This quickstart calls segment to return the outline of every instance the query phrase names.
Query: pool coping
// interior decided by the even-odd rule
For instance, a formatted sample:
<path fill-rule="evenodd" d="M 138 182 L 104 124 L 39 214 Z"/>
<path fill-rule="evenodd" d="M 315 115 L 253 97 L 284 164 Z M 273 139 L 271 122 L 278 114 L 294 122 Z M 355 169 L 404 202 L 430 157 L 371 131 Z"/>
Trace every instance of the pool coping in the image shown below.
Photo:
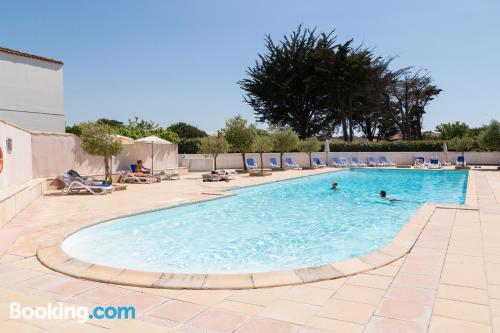
<path fill-rule="evenodd" d="M 105 219 L 76 229 L 65 235 L 59 236 L 39 246 L 36 253 L 38 260 L 45 266 L 60 273 L 81 279 L 121 285 L 150 288 L 183 289 L 250 289 L 302 284 L 345 277 L 369 271 L 384 266 L 401 258 L 411 250 L 424 228 L 436 209 L 457 209 L 478 210 L 478 206 L 475 181 L 470 170 L 467 181 L 466 200 L 464 205 L 446 204 L 424 204 L 419 209 L 401 229 L 397 235 L 384 246 L 365 255 L 339 262 L 310 267 L 296 269 L 253 273 L 229 274 L 200 274 L 157 272 L 150 272 L 118 268 L 86 262 L 70 256 L 62 249 L 62 242 L 70 235 L 85 228 L 119 218 L 191 204 L 200 203 L 234 195 L 235 193 L 227 192 L 216 198 L 208 198 L 192 201 L 188 201 L 162 208 L 147 210 Z"/>

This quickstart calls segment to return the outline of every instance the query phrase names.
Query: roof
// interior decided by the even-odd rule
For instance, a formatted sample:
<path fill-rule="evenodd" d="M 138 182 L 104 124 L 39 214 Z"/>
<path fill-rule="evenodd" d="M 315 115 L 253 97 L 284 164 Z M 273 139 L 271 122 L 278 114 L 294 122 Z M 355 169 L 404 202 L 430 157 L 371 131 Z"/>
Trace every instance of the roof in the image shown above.
<path fill-rule="evenodd" d="M 23 52 L 6 48 L 0 46 L 0 52 L 6 53 L 14 55 L 43 61 L 62 65 L 64 64 L 62 61 L 48 58 Z"/>

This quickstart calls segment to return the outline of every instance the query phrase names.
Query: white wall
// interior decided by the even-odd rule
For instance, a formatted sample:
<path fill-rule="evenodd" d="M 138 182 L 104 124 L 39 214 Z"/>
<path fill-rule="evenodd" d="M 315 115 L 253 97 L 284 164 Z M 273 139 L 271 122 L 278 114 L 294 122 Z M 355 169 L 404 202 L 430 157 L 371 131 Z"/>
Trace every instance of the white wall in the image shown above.
<path fill-rule="evenodd" d="M 56 132 L 64 132 L 64 99 L 63 76 L 63 65 L 6 53 L 0 51 L 0 118 L 26 129 L 30 130 Z"/>
<path fill-rule="evenodd" d="M 456 162 L 456 157 L 462 153 L 456 152 L 448 152 L 447 157 L 441 152 L 385 152 L 381 153 L 377 152 L 330 152 L 328 158 L 337 157 L 339 158 L 344 157 L 348 158 L 352 157 L 356 157 L 362 162 L 367 163 L 367 156 L 373 156 L 377 161 L 381 156 L 385 156 L 390 160 L 402 165 L 409 165 L 413 164 L 413 158 L 417 156 L 421 156 L 428 160 L 432 157 L 437 157 L 442 161 L 446 160 L 452 163 Z M 181 154 L 179 157 L 179 162 L 181 166 L 188 166 L 190 171 L 209 171 L 213 164 L 210 157 L 206 157 L 202 154 Z M 500 152 L 466 152 L 465 157 L 468 164 L 489 165 L 500 165 Z M 220 154 L 217 160 L 217 168 L 239 169 L 243 168 L 243 162 L 240 154 L 234 153 Z M 286 153 L 285 157 L 289 156 L 293 157 L 294 161 L 303 167 L 310 165 L 307 153 Z M 276 157 L 279 162 L 279 153 L 271 153 L 269 154 L 264 154 L 264 167 L 268 168 L 270 156 Z M 250 153 L 246 157 L 252 157 L 259 166 L 260 164 L 260 156 L 256 153 Z M 313 153 L 313 157 L 318 157 L 325 163 L 325 152 Z"/>
<path fill-rule="evenodd" d="M 4 167 L 2 172 L 0 174 L 0 189 L 5 188 L 9 186 L 18 185 L 33 179 L 32 168 L 31 134 L 28 132 L 0 121 L 0 144 L 3 154 Z M 12 138 L 12 151 L 8 154 L 6 143 L 8 138 Z"/>
<path fill-rule="evenodd" d="M 73 168 L 83 175 L 92 174 L 104 174 L 104 163 L 102 157 L 88 155 L 81 149 L 79 137 L 71 134 L 61 133 L 40 133 L 34 132 L 31 137 L 31 141 L 33 153 L 33 178 L 44 178 L 55 177 Z M 143 160 L 145 167 L 151 167 L 151 144 L 135 143 L 123 146 L 123 151 L 117 156 L 113 158 L 112 171 L 127 169 L 129 168 L 129 164 L 134 163 L 139 159 Z M 154 145 L 154 169 L 169 169 L 178 167 L 178 153 L 176 144 Z"/>

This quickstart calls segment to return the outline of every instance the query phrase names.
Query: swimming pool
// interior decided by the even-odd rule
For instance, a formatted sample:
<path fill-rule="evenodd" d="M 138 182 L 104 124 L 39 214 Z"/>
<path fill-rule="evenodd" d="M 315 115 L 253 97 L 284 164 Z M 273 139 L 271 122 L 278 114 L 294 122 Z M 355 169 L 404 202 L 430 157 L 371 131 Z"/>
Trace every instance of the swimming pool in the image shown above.
<path fill-rule="evenodd" d="M 62 244 L 63 250 L 75 258 L 89 262 L 114 267 L 146 271 L 188 273 L 237 273 L 271 271 L 315 266 L 360 256 L 381 247 L 393 238 L 423 203 L 464 203 L 467 181 L 467 171 L 440 171 L 357 169 L 339 171 L 234 190 L 236 195 L 208 201 L 126 217 L 95 225 L 81 230 L 69 236 Z M 389 197 L 395 197 L 402 200 L 393 203 L 380 199 L 378 194 L 382 189 L 387 191 Z M 330 186 L 333 181 L 338 183 L 339 191 L 331 191 Z"/>

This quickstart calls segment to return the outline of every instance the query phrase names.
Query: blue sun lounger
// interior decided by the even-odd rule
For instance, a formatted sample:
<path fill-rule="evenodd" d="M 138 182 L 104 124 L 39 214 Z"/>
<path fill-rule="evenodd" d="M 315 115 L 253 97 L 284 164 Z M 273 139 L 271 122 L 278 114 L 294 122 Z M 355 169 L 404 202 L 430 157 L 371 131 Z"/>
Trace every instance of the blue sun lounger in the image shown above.
<path fill-rule="evenodd" d="M 301 169 L 299 165 L 294 162 L 292 158 L 288 157 L 284 159 L 286 160 L 285 161 L 286 165 L 288 168 L 297 170 Z"/>
<path fill-rule="evenodd" d="M 320 158 L 315 157 L 315 158 L 312 159 L 313 163 L 313 166 L 323 168 L 321 167 L 326 167 L 326 164 L 322 163 Z"/>
<path fill-rule="evenodd" d="M 464 166 L 466 165 L 466 161 L 464 157 L 464 156 L 459 155 L 461 156 L 457 156 L 456 161 L 456 165 L 460 166 Z"/>
<path fill-rule="evenodd" d="M 276 158 L 272 157 L 270 159 L 270 167 L 273 169 L 278 169 L 280 168 L 280 164 L 278 163 Z"/>
<path fill-rule="evenodd" d="M 248 169 L 257 169 L 258 167 L 254 160 L 252 159 L 254 158 L 247 158 L 246 160 L 246 164 Z"/>
<path fill-rule="evenodd" d="M 366 167 L 367 165 L 365 163 L 361 162 L 360 163 L 357 157 L 353 157 L 352 156 L 350 165 L 354 167 Z"/>

